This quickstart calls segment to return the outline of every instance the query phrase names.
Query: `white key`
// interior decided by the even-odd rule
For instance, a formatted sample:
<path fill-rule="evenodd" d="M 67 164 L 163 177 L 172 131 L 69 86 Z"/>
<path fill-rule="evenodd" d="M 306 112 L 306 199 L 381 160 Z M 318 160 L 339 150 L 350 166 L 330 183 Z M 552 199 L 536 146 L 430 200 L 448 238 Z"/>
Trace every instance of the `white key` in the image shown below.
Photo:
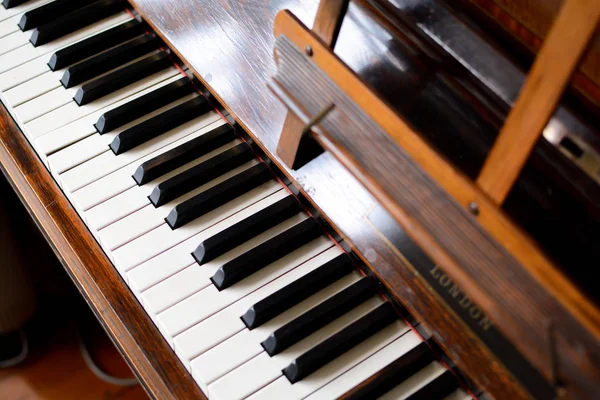
<path fill-rule="evenodd" d="M 109 17 L 70 34 L 46 44 L 36 47 L 30 44 L 25 45 L 4 54 L 0 55 L 0 73 L 6 72 L 40 56 L 46 55 L 66 46 L 79 41 L 89 36 L 94 33 L 124 21 L 133 19 L 128 13 L 123 12 Z M 0 81 L 4 80 L 0 76 Z"/>
<path fill-rule="evenodd" d="M 200 322 L 280 276 L 295 268 L 331 247 L 333 243 L 326 237 L 321 237 L 313 241 L 226 289 L 220 291 L 213 285 L 209 286 L 158 315 L 158 323 L 166 335 L 172 337 Z"/>
<path fill-rule="evenodd" d="M 203 128 L 208 131 L 216 128 L 224 124 L 216 112 L 210 112 L 172 130 L 168 133 L 160 136 L 117 156 L 110 150 L 66 172 L 60 176 L 60 182 L 65 190 L 69 192 L 73 192 L 125 166 L 135 162 L 149 154 L 154 152 L 163 147 L 195 132 Z"/>
<path fill-rule="evenodd" d="M 122 193 L 92 208 L 86 212 L 86 223 L 93 229 L 99 230 L 136 211 L 150 204 L 148 197 L 156 186 L 162 182 L 179 174 L 233 147 L 242 141 L 235 140 L 191 162 L 186 164 L 167 174 L 153 181 L 140 186 L 136 185 Z M 131 182 L 133 180 L 130 175 Z"/>
<path fill-rule="evenodd" d="M 53 131 L 45 134 L 35 140 L 35 146 L 38 154 L 47 156 L 93 134 L 97 133 L 94 125 L 103 114 L 120 106 L 171 83 L 181 78 L 180 74 L 163 81 L 156 84 L 149 85 L 142 90 L 130 96 L 77 120 L 72 122 Z"/>
<path fill-rule="evenodd" d="M 264 351 L 257 356 L 219 379 L 208 386 L 209 397 L 221 400 L 241 399 L 245 398 L 276 379 L 282 375 L 282 370 L 297 358 L 317 345 L 381 305 L 384 301 L 376 294 L 375 296 L 330 323 L 277 355 L 271 357 Z"/>
<path fill-rule="evenodd" d="M 258 164 L 258 161 L 253 160 L 238 167 L 176 199 L 156 208 L 150 204 L 99 231 L 99 237 L 101 245 L 106 249 L 111 251 L 152 230 L 164 224 L 166 218 L 171 210 L 177 205 L 221 183 L 253 166 Z"/>
<path fill-rule="evenodd" d="M 68 103 L 72 102 L 72 99 L 76 92 L 77 88 L 64 89 L 63 87 L 59 87 L 13 109 L 18 119 L 23 123 L 27 123 L 48 113 Z"/>
<path fill-rule="evenodd" d="M 99 155 L 109 150 L 109 146 L 116 136 L 125 131 L 176 106 L 181 104 L 198 96 L 197 94 L 191 94 L 169 104 L 139 118 L 117 129 L 102 135 L 91 135 L 72 145 L 48 157 L 48 164 L 51 171 L 56 175 L 58 175 Z M 95 129 L 92 124 L 90 129 Z M 164 135 L 170 134 L 165 131 Z"/>
<path fill-rule="evenodd" d="M 382 400 L 394 400 L 405 399 L 422 388 L 442 374 L 447 370 L 443 365 L 436 361 L 435 361 L 430 364 L 379 398 Z"/>
<path fill-rule="evenodd" d="M 250 294 L 180 334 L 174 338 L 174 350 L 189 370 L 191 360 L 202 354 L 245 328 L 240 318 L 251 306 L 333 259 L 343 252 L 335 246 L 322 253 Z"/>
<path fill-rule="evenodd" d="M 228 336 L 221 335 L 220 339 L 224 341 L 196 358 L 192 361 L 191 366 L 194 379 L 200 384 L 201 388 L 206 389 L 211 383 L 264 351 L 260 343 L 276 330 L 358 281 L 362 276 L 357 270 L 334 283 L 264 324 L 252 330 L 247 329 L 240 318 L 246 310 L 239 312 L 228 312 L 235 304 L 211 318 L 219 318 L 224 312 L 229 319 L 221 318 L 226 329 L 216 328 L 217 332 L 225 332 Z M 195 341 L 202 343 L 204 338 L 196 337 Z M 178 349 L 178 337 L 175 341 L 176 352 Z M 239 333 L 230 331 L 235 327 Z M 305 271 L 304 275 L 311 271 Z M 198 325 L 203 325 L 206 321 Z M 211 332 L 211 336 L 216 334 Z M 186 360 L 182 360 L 186 364 Z"/>
<path fill-rule="evenodd" d="M 59 81 L 61 77 L 52 72 L 47 72 L 15 87 L 8 90 L 3 93 L 5 99 L 11 107 L 16 107 L 24 103 L 55 89 L 60 86 Z"/>
<path fill-rule="evenodd" d="M 277 181 L 270 181 L 191 222 L 173 231 L 165 224 L 141 237 L 116 250 L 113 254 L 116 267 L 121 271 L 129 271 L 127 278 L 134 292 L 144 290 L 165 279 L 195 262 L 190 254 L 204 238 L 209 237 L 250 215 L 288 195 Z"/>
<path fill-rule="evenodd" d="M 69 103 L 73 103 L 73 99 L 75 95 L 85 82 L 81 84 L 67 89 L 58 84 L 54 89 L 47 92 L 15 108 L 15 112 L 17 116 L 22 122 L 27 123 Z M 147 54 L 135 60 L 116 68 L 117 69 L 134 63 L 153 54 L 157 53 L 161 50 L 157 50 L 153 53 Z M 112 93 L 101 98 L 108 98 L 112 104 L 114 101 Z M 112 71 L 106 73 L 98 76 L 95 79 L 111 73 Z M 124 88 L 134 85 L 132 84 Z"/>
<path fill-rule="evenodd" d="M 72 200 L 74 204 L 79 211 L 86 211 L 99 204 L 137 185 L 132 176 L 136 170 L 142 163 L 162 154 L 187 142 L 203 134 L 203 130 L 199 130 L 194 133 L 168 145 L 142 158 L 136 162 L 128 165 L 76 191 L 72 195 Z"/>
<path fill-rule="evenodd" d="M 52 44 L 43 45 L 37 48 L 24 46 L 10 53 L 14 57 L 6 64 L 0 63 L 0 91 L 4 91 L 26 82 L 51 70 L 47 64 L 52 53 L 57 50 L 75 43 L 120 24 L 132 18 L 126 13 L 124 14 L 118 14 L 83 29 L 82 33 L 76 32 L 57 40 L 62 46 L 54 48 L 49 48 L 46 53 L 38 54 L 38 49 L 45 49 Z"/>
<path fill-rule="evenodd" d="M 63 87 L 60 81 L 68 67 L 51 72 L 48 66 L 48 71 L 34 78 L 8 90 L 4 94 L 10 105 L 14 107 L 36 98 L 57 88 Z M 135 59 L 115 67 L 108 71 L 95 76 L 87 81 L 100 78 L 113 72 L 114 71 L 127 66 L 147 57 L 149 55 L 158 53 L 158 50 L 154 52 L 150 52 Z M 88 81 L 74 86 L 68 90 L 75 92 Z M 44 59 L 48 57 L 46 55 Z"/>
<path fill-rule="evenodd" d="M 159 72 L 130 85 L 104 97 L 83 106 L 79 106 L 73 101 L 31 122 L 25 126 L 25 133 L 30 139 L 35 139 L 46 133 L 56 129 L 76 120 L 124 99 L 150 86 L 166 80 L 181 73 L 174 67 Z"/>
<path fill-rule="evenodd" d="M 407 353 L 421 343 L 421 339 L 414 332 L 410 331 L 373 355 L 321 388 L 306 398 L 308 400 L 326 400 L 338 398 L 349 391 L 357 385 L 375 374 L 382 369 Z"/>
<path fill-rule="evenodd" d="M 281 188 L 276 192 L 271 194 L 276 188 L 268 191 L 261 191 L 255 196 L 243 195 L 249 197 L 243 205 L 251 205 L 215 224 L 199 232 L 182 242 L 135 267 L 127 269 L 127 282 L 134 293 L 140 293 L 163 281 L 196 262 L 191 254 L 203 240 L 209 238 L 290 195 L 289 193 Z M 221 217 L 230 213 L 220 213 Z M 115 259 L 120 259 L 120 255 L 116 255 Z M 186 228 L 187 225 L 177 230 Z M 190 225 L 197 221 L 193 221 Z M 118 250 L 126 248 L 126 246 Z"/>
<path fill-rule="evenodd" d="M 0 55 L 0 82 L 5 82 L 4 74 L 8 71 L 12 70 L 24 63 L 35 58 L 39 55 L 38 50 L 32 46 L 22 46 L 7 53 Z"/>
<path fill-rule="evenodd" d="M 403 322 L 398 321 L 380 331 L 363 342 L 348 351 L 302 380 L 292 385 L 287 378 L 280 373 L 278 378 L 249 397 L 247 399 L 258 400 L 286 399 L 287 400 L 302 399 L 309 395 L 333 380 L 383 348 L 393 341 L 407 333 L 409 329 Z M 221 396 L 213 398 L 222 400 Z M 264 352 L 261 356 L 266 355 Z"/>
<path fill-rule="evenodd" d="M 4 54 L 10 51 L 20 47 L 24 45 L 29 44 L 29 37 L 31 36 L 24 32 L 18 30 L 4 37 L 0 38 L 0 55 Z"/>
<path fill-rule="evenodd" d="M 45 55 L 36 58 L 19 66 L 18 68 L 14 68 L 0 74 L 0 91 L 6 91 L 30 80 L 51 70 L 47 65 L 49 57 Z M 22 53 L 30 51 L 29 47 L 23 49 L 19 49 L 14 52 L 20 52 Z"/>
<path fill-rule="evenodd" d="M 23 4 L 7 9 L 0 5 L 0 22 L 10 18 L 23 13 L 30 10 L 39 7 L 53 0 L 37 0 L 33 1 L 29 1 Z"/>
<path fill-rule="evenodd" d="M 10 18 L 0 22 L 0 38 L 2 38 L 10 34 L 19 30 L 18 23 L 21 17 L 21 15 L 19 15 L 12 18 Z"/>
<path fill-rule="evenodd" d="M 185 269 L 146 291 L 142 295 L 142 301 L 147 311 L 156 314 L 161 312 L 182 300 L 203 289 L 211 284 L 210 277 L 223 265 L 300 223 L 309 217 L 304 213 L 301 213 L 288 219 L 217 258 L 201 266 L 194 264 Z"/>

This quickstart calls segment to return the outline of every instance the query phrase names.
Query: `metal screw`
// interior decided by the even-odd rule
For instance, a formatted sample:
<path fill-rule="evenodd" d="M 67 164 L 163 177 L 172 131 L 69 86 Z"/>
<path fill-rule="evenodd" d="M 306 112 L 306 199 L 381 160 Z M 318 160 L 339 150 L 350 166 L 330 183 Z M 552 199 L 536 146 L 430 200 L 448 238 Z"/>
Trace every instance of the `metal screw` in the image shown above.
<path fill-rule="evenodd" d="M 469 203 L 468 207 L 472 214 L 476 216 L 479 215 L 479 207 L 477 203 L 473 201 Z"/>
<path fill-rule="evenodd" d="M 313 53 L 313 50 L 311 46 L 310 45 L 306 45 L 305 50 L 305 54 L 310 57 L 312 57 Z"/>

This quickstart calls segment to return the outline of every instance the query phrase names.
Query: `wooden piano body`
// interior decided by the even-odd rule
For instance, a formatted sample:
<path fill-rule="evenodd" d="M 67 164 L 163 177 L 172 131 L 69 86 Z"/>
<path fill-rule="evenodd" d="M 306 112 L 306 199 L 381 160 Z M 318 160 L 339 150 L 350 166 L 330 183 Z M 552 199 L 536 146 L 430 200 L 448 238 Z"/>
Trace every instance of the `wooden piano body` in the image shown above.
<path fill-rule="evenodd" d="M 566 58 L 559 63 L 549 48 L 540 46 L 560 8 L 558 1 L 549 2 L 540 14 L 534 5 L 517 6 L 511 1 L 462 0 L 469 15 L 493 22 L 489 35 L 512 43 L 518 38 L 522 58 L 532 57 L 527 51 L 541 51 L 532 73 L 537 79 L 549 79 L 541 91 L 534 84 L 519 97 L 505 127 L 506 147 L 498 149 L 497 160 L 504 161 L 508 153 L 516 166 L 511 175 L 491 158 L 489 170 L 477 182 L 437 153 L 389 105 L 389 98 L 368 97 L 383 91 L 397 69 L 382 52 L 353 48 L 351 28 L 372 30 L 362 36 L 362 45 L 376 47 L 386 36 L 384 28 L 369 25 L 374 19 L 398 36 L 417 35 L 406 28 L 397 30 L 389 20 L 383 25 L 378 1 L 352 1 L 346 11 L 341 1 L 313 1 L 210 1 L 182 0 L 167 4 L 159 0 L 130 0 L 131 4 L 220 102 L 228 118 L 237 122 L 355 251 L 392 296 L 431 331 L 437 343 L 475 386 L 495 398 L 538 398 L 551 392 L 590 399 L 598 388 L 600 347 L 600 312 L 588 295 L 568 278 L 501 206 L 562 95 L 564 87 L 587 110 L 597 110 L 599 99 L 598 38 L 593 39 L 579 69 L 577 64 L 598 20 L 599 7 L 592 1 L 568 1 L 570 8 L 547 42 L 564 46 L 557 36 L 585 16 L 589 20 L 573 29 L 573 43 L 560 51 Z M 4 108 L 0 109 L 0 166 L 82 293 L 148 391 L 155 398 L 203 398 L 201 392 L 129 290 Z M 343 92 L 346 103 L 338 104 L 318 119 L 306 106 L 311 96 L 320 100 L 313 106 L 322 111 L 329 103 L 322 97 L 330 87 L 313 88 L 306 80 L 307 97 L 291 92 L 273 56 L 278 37 L 276 57 L 292 62 L 294 45 L 315 69 L 309 73 L 324 72 Z M 300 167 L 289 168 L 301 131 L 313 119 L 313 136 L 327 151 Z M 371 120 L 360 119 L 359 127 L 371 127 L 361 143 L 358 130 L 334 130 L 358 119 L 351 111 L 356 104 Z M 422 173 L 422 181 L 386 174 L 390 166 Z M 529 145 L 510 146 L 523 129 L 518 123 L 526 114 Z M 424 190 L 430 195 L 400 205 L 403 192 Z M 419 216 L 410 212 L 406 205 L 423 208 Z M 384 151 L 390 143 L 407 152 Z M 560 67 L 547 69 L 549 59 Z M 329 49 L 336 39 L 342 47 Z M 406 71 L 421 66 L 407 64 Z M 420 3 L 397 1 L 390 4 Z M 373 148 L 364 144 L 373 139 Z"/>

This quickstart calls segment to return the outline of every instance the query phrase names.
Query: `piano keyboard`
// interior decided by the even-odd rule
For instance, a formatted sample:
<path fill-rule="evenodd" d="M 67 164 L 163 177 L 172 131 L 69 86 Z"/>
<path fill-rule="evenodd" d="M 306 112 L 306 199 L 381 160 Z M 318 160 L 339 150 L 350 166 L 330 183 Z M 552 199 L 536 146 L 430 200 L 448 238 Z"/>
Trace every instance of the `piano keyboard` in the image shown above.
<path fill-rule="evenodd" d="M 164 43 L 119 0 L 4 0 L 0 12 L 0 88 L 2 101 L 22 131 L 158 329 L 207 396 L 212 399 L 333 399 L 352 391 L 350 398 L 419 399 L 466 399 L 470 397 L 422 339 L 400 317 L 393 305 L 379 294 L 374 280 L 361 274 L 349 256 L 326 235 L 317 220 L 302 208 L 290 189 L 276 179 L 267 163 L 257 157 L 248 143 L 240 139 L 193 84 Z"/>

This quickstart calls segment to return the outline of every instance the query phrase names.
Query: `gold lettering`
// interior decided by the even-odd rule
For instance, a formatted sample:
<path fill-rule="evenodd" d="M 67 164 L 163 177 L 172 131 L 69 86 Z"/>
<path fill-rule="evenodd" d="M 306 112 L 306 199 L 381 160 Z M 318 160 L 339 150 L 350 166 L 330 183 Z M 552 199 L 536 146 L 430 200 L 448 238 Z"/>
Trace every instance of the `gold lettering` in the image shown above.
<path fill-rule="evenodd" d="M 469 307 L 472 303 L 470 299 L 466 297 L 464 297 L 458 302 L 461 307 L 465 309 Z"/>
<path fill-rule="evenodd" d="M 487 331 L 492 327 L 493 323 L 485 316 L 479 321 L 479 326 L 480 326 L 486 331 Z"/>
<path fill-rule="evenodd" d="M 477 306 L 473 304 L 471 300 L 467 297 L 464 294 L 455 283 L 435 265 L 430 271 L 430 273 L 439 283 L 443 288 L 448 288 L 448 292 L 453 298 L 458 300 L 457 302 L 460 306 L 462 308 L 468 311 L 470 317 L 475 320 L 478 320 L 478 324 L 483 330 L 487 331 L 494 325 Z"/>
<path fill-rule="evenodd" d="M 481 311 L 480 310 L 477 306 L 474 306 L 470 308 L 469 312 L 470 316 L 474 319 L 479 319 L 481 315 Z"/>
<path fill-rule="evenodd" d="M 452 282 L 448 276 L 444 274 L 439 279 L 440 284 L 444 287 L 445 287 L 449 286 Z"/>
<path fill-rule="evenodd" d="M 448 291 L 451 296 L 456 299 L 458 297 L 462 294 L 462 293 L 456 284 L 453 284 L 451 288 Z"/>

